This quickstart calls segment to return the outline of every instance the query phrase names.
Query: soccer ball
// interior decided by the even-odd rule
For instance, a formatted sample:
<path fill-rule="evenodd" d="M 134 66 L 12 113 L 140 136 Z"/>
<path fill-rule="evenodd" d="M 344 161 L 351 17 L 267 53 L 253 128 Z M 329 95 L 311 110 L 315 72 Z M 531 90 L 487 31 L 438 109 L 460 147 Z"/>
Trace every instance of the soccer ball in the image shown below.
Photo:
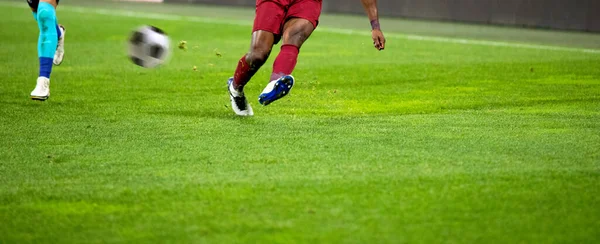
<path fill-rule="evenodd" d="M 129 57 L 134 64 L 147 68 L 153 68 L 163 63 L 169 55 L 170 47 L 170 41 L 168 36 L 159 28 L 152 26 L 143 26 L 132 32 L 132 33 L 129 39 Z"/>

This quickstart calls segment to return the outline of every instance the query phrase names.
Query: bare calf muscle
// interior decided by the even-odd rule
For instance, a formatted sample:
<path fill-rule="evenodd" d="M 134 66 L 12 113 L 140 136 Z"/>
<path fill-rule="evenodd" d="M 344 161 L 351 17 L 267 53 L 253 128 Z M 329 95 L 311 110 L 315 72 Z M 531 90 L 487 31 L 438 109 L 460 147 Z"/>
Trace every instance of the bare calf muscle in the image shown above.
<path fill-rule="evenodd" d="M 259 68 L 265 63 L 269 56 L 273 46 L 275 38 L 273 34 L 269 32 L 260 30 L 254 32 L 252 36 L 251 46 L 249 51 L 246 57 L 246 61 L 252 66 Z"/>

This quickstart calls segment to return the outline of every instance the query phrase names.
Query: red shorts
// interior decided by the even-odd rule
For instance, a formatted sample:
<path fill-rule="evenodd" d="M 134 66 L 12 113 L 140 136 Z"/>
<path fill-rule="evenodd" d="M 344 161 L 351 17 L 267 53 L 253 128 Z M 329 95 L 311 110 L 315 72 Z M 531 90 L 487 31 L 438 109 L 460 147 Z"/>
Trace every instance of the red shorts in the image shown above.
<path fill-rule="evenodd" d="M 312 23 L 315 28 L 317 27 L 322 7 L 322 0 L 256 0 L 256 15 L 254 23 L 253 31 L 262 30 L 270 32 L 276 35 L 280 35 L 286 21 L 292 18 L 300 18 L 308 20 Z"/>

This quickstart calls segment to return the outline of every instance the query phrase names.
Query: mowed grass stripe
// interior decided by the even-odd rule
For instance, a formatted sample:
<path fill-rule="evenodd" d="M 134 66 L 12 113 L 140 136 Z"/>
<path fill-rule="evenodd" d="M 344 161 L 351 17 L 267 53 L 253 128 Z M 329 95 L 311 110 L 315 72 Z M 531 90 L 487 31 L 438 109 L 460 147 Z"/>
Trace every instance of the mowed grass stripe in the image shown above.
<path fill-rule="evenodd" d="M 484 40 L 476 40 L 456 38 L 439 37 L 433 36 L 408 35 L 386 32 L 386 37 L 389 38 L 434 42 L 471 45 L 478 45 L 496 47 L 500 47 L 532 49 L 551 51 L 578 52 L 593 54 L 600 54 L 600 50 L 596 49 L 591 49 L 564 47 L 543 45 L 520 43 L 503 42 Z M 166 14 L 142 12 L 117 10 L 113 9 L 92 8 L 86 7 L 61 6 L 61 10 L 82 13 L 90 13 L 115 16 L 139 18 L 179 21 L 189 21 L 203 23 L 225 24 L 243 26 L 251 26 L 253 22 L 245 21 L 238 21 L 221 18 L 195 17 Z M 371 36 L 369 32 L 359 30 L 327 27 L 320 27 L 316 31 L 349 35 Z M 22 7 L 21 4 L 4 2 L 0 2 L 0 5 L 11 7 Z"/>
<path fill-rule="evenodd" d="M 65 11 L 58 18 L 68 23 L 67 57 L 62 65 L 54 68 L 51 99 L 45 103 L 33 102 L 28 97 L 37 77 L 37 26 L 26 9 L 3 8 L 0 37 L 0 77 L 4 77 L 0 89 L 0 242 L 14 243 L 185 242 L 228 243 L 510 243 L 597 243 L 600 229 L 600 151 L 600 84 L 599 55 L 418 41 L 392 42 L 385 52 L 374 51 L 368 37 L 317 32 L 303 48 L 295 74 L 299 81 L 290 96 L 267 107 L 255 106 L 255 118 L 238 118 L 231 113 L 225 83 L 249 43 L 249 26 L 123 17 Z M 127 60 L 124 45 L 130 30 L 142 24 L 157 24 L 178 40 L 187 40 L 191 48 L 186 52 L 177 50 L 169 64 L 154 70 L 138 68 Z M 269 77 L 270 62 L 245 89 L 253 103 Z"/>

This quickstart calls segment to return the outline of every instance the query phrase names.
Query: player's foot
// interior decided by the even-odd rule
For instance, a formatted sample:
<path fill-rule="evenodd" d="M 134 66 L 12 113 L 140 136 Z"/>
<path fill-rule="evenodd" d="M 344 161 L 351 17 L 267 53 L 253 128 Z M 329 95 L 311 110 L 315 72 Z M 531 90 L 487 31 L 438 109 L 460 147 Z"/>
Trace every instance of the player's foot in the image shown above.
<path fill-rule="evenodd" d="M 294 77 L 290 75 L 286 75 L 276 80 L 270 82 L 259 96 L 259 102 L 265 106 L 285 96 L 289 93 L 292 88 L 294 84 Z"/>
<path fill-rule="evenodd" d="M 230 96 L 231 104 L 233 111 L 239 116 L 253 116 L 253 111 L 245 96 L 243 91 L 238 91 L 234 88 L 233 87 L 233 78 L 228 79 L 228 91 Z"/>
<path fill-rule="evenodd" d="M 64 43 L 66 31 L 65 27 L 61 25 L 59 25 L 59 29 L 61 32 L 61 37 L 59 38 L 57 48 L 54 56 L 53 63 L 53 64 L 58 66 L 59 65 L 62 63 L 64 56 L 65 51 L 64 48 Z"/>
<path fill-rule="evenodd" d="M 50 88 L 49 90 L 50 81 L 48 78 L 44 77 L 39 77 L 37 80 L 37 84 L 35 88 L 31 93 L 31 99 L 36 100 L 44 101 L 48 99 L 50 95 Z"/>

